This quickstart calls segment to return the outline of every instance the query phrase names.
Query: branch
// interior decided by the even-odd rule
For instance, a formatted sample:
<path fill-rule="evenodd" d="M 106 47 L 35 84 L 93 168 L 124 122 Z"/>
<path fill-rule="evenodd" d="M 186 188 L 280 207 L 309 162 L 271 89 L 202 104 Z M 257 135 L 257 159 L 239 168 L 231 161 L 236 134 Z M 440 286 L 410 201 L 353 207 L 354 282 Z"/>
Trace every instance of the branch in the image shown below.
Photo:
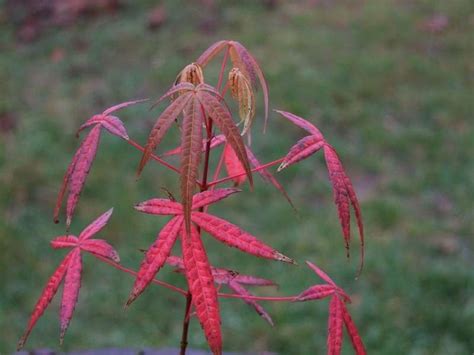
<path fill-rule="evenodd" d="M 128 273 L 132 275 L 137 276 L 136 272 L 121 265 L 113 261 L 101 256 L 96 254 L 91 254 L 94 256 L 98 259 L 108 264 L 121 271 Z M 187 296 L 187 292 L 180 288 L 159 280 L 155 279 L 154 278 L 151 282 L 169 289 L 173 291 L 177 292 L 183 295 L 183 296 Z"/>

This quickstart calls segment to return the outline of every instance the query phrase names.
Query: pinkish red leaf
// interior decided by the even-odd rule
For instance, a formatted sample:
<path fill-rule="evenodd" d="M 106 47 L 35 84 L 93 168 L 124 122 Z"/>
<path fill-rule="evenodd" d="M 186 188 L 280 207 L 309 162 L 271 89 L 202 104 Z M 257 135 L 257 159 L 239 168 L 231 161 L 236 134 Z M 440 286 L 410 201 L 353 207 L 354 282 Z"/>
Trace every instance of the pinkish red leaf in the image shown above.
<path fill-rule="evenodd" d="M 253 186 L 253 179 L 245 147 L 237 127 L 232 119 L 232 117 L 227 107 L 222 104 L 212 95 L 206 92 L 200 91 L 198 97 L 206 112 L 219 128 L 226 138 L 227 143 L 230 144 L 245 170 L 251 186 Z"/>
<path fill-rule="evenodd" d="M 80 234 L 79 236 L 79 240 L 83 241 L 90 238 L 104 228 L 111 216 L 113 212 L 113 208 L 111 208 L 100 216 L 86 227 Z"/>
<path fill-rule="evenodd" d="M 253 276 L 241 274 L 237 274 L 234 279 L 234 280 L 240 284 L 250 285 L 255 286 L 277 286 L 277 284 L 271 280 L 261 278 Z"/>
<path fill-rule="evenodd" d="M 69 189 L 69 193 L 67 201 L 66 216 L 67 216 L 66 223 L 67 227 L 69 228 L 77 203 L 86 179 L 88 175 L 97 151 L 101 133 L 100 126 L 95 126 L 89 133 L 84 140 L 76 154 L 78 155 L 71 173 L 68 180 Z"/>
<path fill-rule="evenodd" d="M 204 120 L 201 106 L 197 97 L 193 98 L 186 107 L 184 114 L 184 118 L 183 122 L 181 147 L 182 151 L 181 158 L 181 171 L 180 180 L 182 205 L 184 216 L 184 221 L 186 230 L 189 234 L 191 222 L 191 213 L 193 196 L 195 189 L 201 155 L 202 127 Z"/>
<path fill-rule="evenodd" d="M 192 95 L 191 93 L 180 96 L 167 107 L 159 117 L 156 122 L 150 133 L 149 137 L 138 168 L 137 175 L 140 175 L 144 167 L 148 161 L 152 153 L 156 147 L 161 141 L 167 131 L 170 127 L 174 121 L 183 110 L 190 99 L 191 99 Z"/>
<path fill-rule="evenodd" d="M 79 239 L 75 236 L 71 235 L 66 235 L 68 236 L 59 236 L 54 239 L 50 242 L 51 247 L 56 248 L 54 249 L 63 248 L 69 248 L 77 246 L 78 240 Z"/>
<path fill-rule="evenodd" d="M 179 233 L 183 223 L 183 216 L 177 216 L 170 220 L 163 228 L 158 235 L 155 241 L 148 250 L 142 262 L 127 303 L 129 305 L 141 294 L 150 283 L 167 259 Z"/>
<path fill-rule="evenodd" d="M 218 355 L 222 354 L 222 341 L 220 325 L 220 317 L 217 293 L 214 283 L 208 259 L 199 234 L 195 227 L 191 225 L 190 234 L 186 233 L 186 228 L 182 228 L 181 241 L 182 239 L 182 250 L 186 276 L 189 288 L 192 295 L 192 301 L 195 308 L 197 316 L 204 331 L 208 343 L 213 354 Z"/>
<path fill-rule="evenodd" d="M 289 112 L 287 112 L 279 110 L 273 110 L 276 112 L 280 114 L 292 122 L 296 125 L 310 133 L 311 133 L 311 135 L 316 137 L 320 140 L 324 140 L 324 137 L 317 127 L 308 121 L 300 117 Z"/>
<path fill-rule="evenodd" d="M 331 299 L 329 306 L 328 334 L 327 343 L 327 355 L 340 355 L 342 346 L 343 326 L 343 309 L 344 305 L 337 295 L 334 295 Z"/>
<path fill-rule="evenodd" d="M 313 154 L 319 150 L 324 146 L 325 142 L 317 137 L 310 135 L 312 136 L 307 136 L 301 139 L 292 147 L 290 149 L 284 160 L 278 168 L 277 171 L 280 171 L 291 165 L 304 159 L 308 157 Z"/>
<path fill-rule="evenodd" d="M 83 250 L 93 254 L 99 255 L 112 260 L 118 263 L 120 262 L 120 258 L 118 254 L 114 248 L 109 244 L 105 241 L 100 239 L 89 239 L 81 241 L 80 246 L 81 250 Z"/>
<path fill-rule="evenodd" d="M 197 63 L 203 67 L 205 67 L 208 63 L 211 60 L 224 48 L 228 47 L 228 41 L 224 40 L 222 40 L 217 42 L 212 45 L 202 53 L 200 57 L 196 60 Z"/>
<path fill-rule="evenodd" d="M 112 134 L 122 138 L 126 140 L 130 139 L 129 138 L 127 131 L 123 123 L 118 117 L 112 116 L 105 116 L 103 120 L 101 121 L 101 125 Z"/>
<path fill-rule="evenodd" d="M 218 240 L 229 246 L 237 248 L 242 251 L 260 257 L 291 263 L 295 262 L 294 261 L 265 244 L 252 235 L 244 231 L 235 225 L 224 220 L 206 213 L 198 212 L 193 212 L 192 217 L 193 222 L 198 225 Z"/>
<path fill-rule="evenodd" d="M 134 208 L 139 211 L 149 214 L 162 215 L 174 215 L 183 213 L 182 206 L 180 203 L 166 199 L 154 198 L 137 204 Z"/>
<path fill-rule="evenodd" d="M 113 106 L 103 111 L 102 115 L 107 116 L 116 111 L 121 109 L 135 104 L 140 103 L 147 101 L 149 100 L 147 99 L 137 99 L 139 100 L 135 100 L 121 103 Z"/>
<path fill-rule="evenodd" d="M 305 301 L 322 299 L 334 294 L 335 292 L 335 286 L 325 284 L 327 285 L 315 285 L 307 289 L 298 295 L 297 300 L 298 301 Z"/>
<path fill-rule="evenodd" d="M 245 173 L 245 169 L 232 148 L 229 144 L 226 144 L 224 148 L 224 161 L 228 176 L 237 176 L 233 178 L 234 186 L 238 186 L 242 184 L 246 179 L 246 175 L 238 175 Z M 247 154 L 248 156 L 248 149 Z"/>
<path fill-rule="evenodd" d="M 344 304 L 341 306 L 343 307 L 342 312 L 343 310 L 343 317 L 346 328 L 350 338 L 354 349 L 357 355 L 365 355 L 366 353 L 365 347 L 357 329 L 351 317 Z"/>
<path fill-rule="evenodd" d="M 359 230 L 360 246 L 361 251 L 359 273 L 362 269 L 363 265 L 364 251 L 364 235 L 362 218 L 359 204 L 354 190 L 349 178 L 346 175 L 340 160 L 335 150 L 330 145 L 326 144 L 324 147 L 324 152 L 330 180 L 333 186 L 334 196 L 334 200 L 337 207 L 340 221 L 346 245 L 348 256 L 349 254 L 349 245 L 351 236 L 350 229 L 350 208 L 349 203 L 351 203 L 355 211 L 358 226 Z"/>
<path fill-rule="evenodd" d="M 261 305 L 256 302 L 255 300 L 246 298 L 243 298 L 243 301 L 255 309 L 256 312 L 263 318 L 272 326 L 274 326 L 274 324 L 270 316 Z M 244 297 L 248 296 L 252 296 L 252 294 L 236 281 L 230 281 L 228 285 L 235 293 L 240 295 Z"/>
<path fill-rule="evenodd" d="M 208 190 L 194 195 L 192 202 L 192 209 L 198 209 L 201 207 L 207 206 L 211 204 L 215 203 L 233 194 L 242 191 L 235 188 L 221 188 L 223 189 Z"/>
<path fill-rule="evenodd" d="M 62 344 L 64 336 L 66 332 L 73 314 L 78 298 L 79 292 L 81 285 L 82 261 L 81 254 L 79 249 L 75 249 L 71 252 L 72 255 L 67 268 L 64 285 L 60 309 L 60 327 L 61 331 L 60 336 L 60 343 Z"/>
<path fill-rule="evenodd" d="M 20 350 L 24 345 L 32 329 L 38 320 L 42 315 L 47 307 L 50 303 L 57 291 L 61 282 L 65 275 L 70 261 L 73 256 L 73 252 L 69 252 L 61 262 L 57 268 L 49 279 L 38 300 L 35 306 L 32 314 L 29 321 L 25 332 L 18 343 L 17 349 Z"/>
<path fill-rule="evenodd" d="M 306 261 L 306 263 L 318 276 L 329 284 L 334 286 L 337 287 L 336 283 L 322 270 L 314 264 L 308 261 Z"/>

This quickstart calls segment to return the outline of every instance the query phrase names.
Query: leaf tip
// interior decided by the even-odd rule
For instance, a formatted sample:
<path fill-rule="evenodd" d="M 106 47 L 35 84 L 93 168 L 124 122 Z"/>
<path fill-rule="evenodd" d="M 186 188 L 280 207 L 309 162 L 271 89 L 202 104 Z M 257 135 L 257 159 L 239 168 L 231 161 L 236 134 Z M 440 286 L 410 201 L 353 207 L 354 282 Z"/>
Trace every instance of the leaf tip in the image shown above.
<path fill-rule="evenodd" d="M 297 265 L 296 261 L 286 256 L 279 252 L 276 252 L 275 255 L 276 260 L 281 261 L 292 264 Z"/>

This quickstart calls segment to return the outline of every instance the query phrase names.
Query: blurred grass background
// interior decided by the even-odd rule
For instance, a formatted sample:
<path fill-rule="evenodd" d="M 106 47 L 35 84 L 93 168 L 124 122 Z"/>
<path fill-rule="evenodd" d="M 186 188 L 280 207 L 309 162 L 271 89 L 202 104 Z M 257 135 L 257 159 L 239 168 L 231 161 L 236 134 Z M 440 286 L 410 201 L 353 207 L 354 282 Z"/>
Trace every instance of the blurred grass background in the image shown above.
<path fill-rule="evenodd" d="M 78 143 L 74 132 L 86 118 L 116 103 L 143 97 L 157 98 L 172 83 L 178 71 L 218 39 L 234 39 L 244 44 L 260 62 L 269 83 L 271 107 L 292 111 L 315 122 L 338 151 L 360 197 L 367 234 L 366 267 L 360 280 L 354 281 L 359 247 L 354 239 L 351 261 L 347 261 L 324 162 L 320 153 L 278 175 L 300 212 L 297 217 L 276 190 L 258 181 L 254 194 L 247 191 L 222 203 L 216 213 L 235 222 L 299 262 L 295 267 L 252 258 L 205 238 L 213 264 L 273 279 L 282 285 L 278 294 L 294 294 L 319 281 L 303 264 L 308 259 L 323 267 L 355 299 L 350 309 L 368 349 L 374 354 L 471 354 L 474 350 L 473 194 L 474 188 L 474 88 L 474 3 L 469 0 L 445 1 L 374 0 L 360 1 L 170 1 L 121 1 L 122 6 L 109 14 L 80 16 L 66 25 L 43 25 L 39 34 L 21 24 L 21 14 L 6 1 L 0 1 L 0 348 L 0 354 L 13 352 L 40 291 L 65 252 L 50 249 L 48 240 L 64 233 L 64 226 L 52 224 L 52 210 L 64 171 Z M 86 255 L 83 285 L 76 311 L 62 350 L 108 347 L 152 347 L 179 346 L 184 301 L 167 290 L 152 286 L 126 312 L 123 307 L 134 280 Z M 116 208 L 110 224 L 100 235 L 117 247 L 124 265 L 137 268 L 143 255 L 138 250 L 149 245 L 166 219 L 135 213 L 132 204 L 160 194 L 163 185 L 177 192 L 176 176 L 151 163 L 137 183 L 134 173 L 141 154 L 118 139 L 104 134 L 72 227 L 74 234 L 112 205 Z M 327 301 L 301 304 L 264 304 L 276 323 L 273 330 L 249 308 L 237 300 L 221 300 L 225 351 L 273 351 L 283 354 L 325 353 Z M 306 133 L 273 114 L 267 135 L 261 136 L 262 101 L 259 93 L 254 148 L 262 162 L 282 156 L 294 142 Z M 26 348 L 58 348 L 58 296 L 32 333 Z M 159 110 L 149 112 L 147 104 L 119 112 L 132 137 L 143 144 Z M 205 340 L 197 322 L 193 320 L 189 346 L 206 349 Z M 183 285 L 183 279 L 168 270 L 161 271 L 160 278 Z M 343 353 L 352 353 L 347 337 Z"/>

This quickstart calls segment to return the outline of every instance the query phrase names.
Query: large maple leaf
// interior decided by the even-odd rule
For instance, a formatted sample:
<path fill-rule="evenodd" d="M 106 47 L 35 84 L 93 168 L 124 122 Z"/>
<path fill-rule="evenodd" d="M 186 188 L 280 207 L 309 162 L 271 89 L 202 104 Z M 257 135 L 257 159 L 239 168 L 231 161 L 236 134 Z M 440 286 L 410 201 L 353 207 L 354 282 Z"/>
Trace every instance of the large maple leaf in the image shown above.
<path fill-rule="evenodd" d="M 355 351 L 357 355 L 362 355 L 366 354 L 365 347 L 354 323 L 346 307 L 345 303 L 350 303 L 351 299 L 327 274 L 311 262 L 307 261 L 307 265 L 320 277 L 327 283 L 323 284 L 314 285 L 302 292 L 296 299 L 296 301 L 306 301 L 324 299 L 322 298 L 331 297 L 329 305 L 328 333 L 327 342 L 327 355 L 339 355 L 341 352 L 343 336 L 343 324 L 345 325 Z"/>
<path fill-rule="evenodd" d="M 252 296 L 252 295 L 244 286 L 277 286 L 274 282 L 270 280 L 248 275 L 241 274 L 233 270 L 221 268 L 211 267 L 212 275 L 215 283 L 219 285 L 225 285 L 231 289 L 236 294 L 242 296 L 242 300 L 250 306 L 264 319 L 271 325 L 274 325 L 270 316 L 263 307 L 254 300 L 247 297 Z M 166 259 L 166 264 L 176 267 L 178 272 L 185 273 L 185 269 L 183 261 L 181 258 L 175 256 L 171 256 Z"/>
<path fill-rule="evenodd" d="M 78 237 L 71 235 L 57 237 L 51 241 L 52 248 L 71 248 L 72 250 L 67 254 L 49 279 L 35 306 L 24 334 L 21 338 L 18 344 L 18 350 L 23 347 L 31 331 L 36 323 L 50 303 L 57 291 L 64 278 L 64 287 L 60 307 L 60 340 L 61 344 L 72 317 L 78 298 L 81 285 L 82 261 L 81 251 L 84 251 L 110 259 L 119 263 L 119 256 L 112 246 L 105 241 L 100 239 L 91 239 L 91 237 L 100 231 L 107 223 L 114 209 L 110 209 L 99 217 L 83 230 Z"/>
<path fill-rule="evenodd" d="M 140 161 L 137 174 L 140 174 L 150 157 L 153 151 L 163 138 L 173 122 L 183 113 L 183 121 L 181 139 L 181 199 L 183 207 L 185 227 L 188 233 L 190 232 L 191 218 L 191 200 L 196 187 L 196 181 L 201 154 L 202 126 L 208 124 L 207 118 L 211 119 L 225 136 L 227 141 L 232 147 L 244 168 L 251 185 L 253 183 L 251 170 L 244 144 L 230 112 L 223 99 L 217 91 L 209 85 L 205 84 L 194 85 L 186 82 L 175 85 L 164 95 L 158 101 L 162 100 L 176 94 L 180 94 L 163 112 L 158 118 L 148 138 L 141 161 Z"/>
<path fill-rule="evenodd" d="M 321 149 L 323 149 L 330 180 L 333 186 L 334 200 L 338 210 L 338 214 L 345 242 L 346 251 L 348 257 L 351 236 L 350 225 L 350 207 L 352 204 L 356 218 L 358 227 L 360 242 L 360 263 L 359 272 L 362 270 L 364 257 L 364 232 L 362 216 L 360 206 L 354 189 L 351 181 L 346 174 L 336 151 L 325 139 L 319 129 L 305 119 L 288 112 L 276 110 L 280 114 L 298 126 L 311 134 L 301 139 L 291 148 L 278 169 L 280 171 L 289 166 L 308 157 Z"/>
<path fill-rule="evenodd" d="M 64 176 L 62 185 L 58 195 L 56 205 L 54 211 L 54 222 L 59 223 L 58 216 L 66 190 L 69 188 L 66 209 L 66 225 L 69 229 L 75 209 L 86 180 L 96 155 L 100 139 L 102 128 L 115 135 L 126 140 L 129 139 L 127 132 L 121 120 L 118 117 L 110 115 L 115 111 L 147 100 L 137 100 L 126 102 L 110 107 L 100 114 L 94 115 L 79 128 L 78 133 L 88 127 L 93 127 L 81 143 L 70 163 Z"/>
<path fill-rule="evenodd" d="M 211 214 L 196 211 L 200 208 L 217 202 L 241 190 L 233 188 L 223 188 L 199 193 L 193 196 L 191 220 L 198 226 L 220 241 L 229 246 L 258 257 L 292 263 L 294 261 L 262 242 L 254 236 L 235 225 Z M 127 304 L 131 304 L 145 289 L 166 261 L 177 238 L 180 234 L 183 224 L 183 206 L 179 203 L 168 199 L 154 198 L 135 205 L 136 210 L 146 213 L 157 215 L 170 215 L 174 216 L 160 231 L 155 241 L 147 251 L 141 265 Z"/>

